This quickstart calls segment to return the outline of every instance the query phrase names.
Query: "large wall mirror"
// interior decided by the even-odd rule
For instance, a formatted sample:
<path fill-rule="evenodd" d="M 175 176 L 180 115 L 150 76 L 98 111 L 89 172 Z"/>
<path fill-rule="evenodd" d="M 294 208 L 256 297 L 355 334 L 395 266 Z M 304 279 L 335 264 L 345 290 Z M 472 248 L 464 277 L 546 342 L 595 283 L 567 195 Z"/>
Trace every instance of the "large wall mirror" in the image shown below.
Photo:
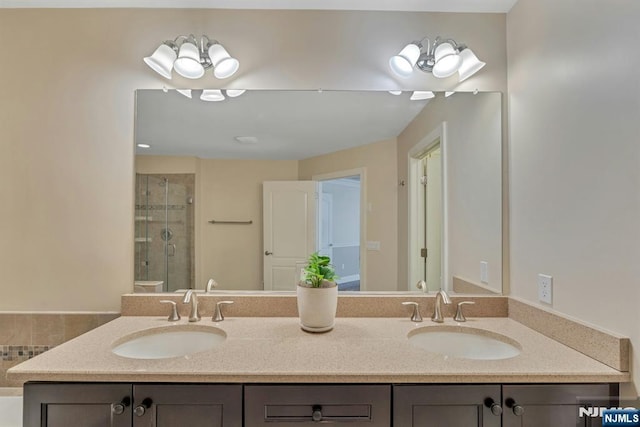
<path fill-rule="evenodd" d="M 422 292 L 442 289 L 464 293 L 500 293 L 502 289 L 502 112 L 501 93 L 438 93 L 431 99 L 416 99 L 412 91 L 395 95 L 385 91 L 215 91 L 137 90 L 136 99 L 135 141 L 136 145 L 135 234 L 135 290 L 172 292 L 186 288 L 204 289 L 209 279 L 214 279 L 218 290 L 277 291 L 294 290 L 306 257 L 315 250 L 330 256 L 337 271 L 340 291 Z"/>

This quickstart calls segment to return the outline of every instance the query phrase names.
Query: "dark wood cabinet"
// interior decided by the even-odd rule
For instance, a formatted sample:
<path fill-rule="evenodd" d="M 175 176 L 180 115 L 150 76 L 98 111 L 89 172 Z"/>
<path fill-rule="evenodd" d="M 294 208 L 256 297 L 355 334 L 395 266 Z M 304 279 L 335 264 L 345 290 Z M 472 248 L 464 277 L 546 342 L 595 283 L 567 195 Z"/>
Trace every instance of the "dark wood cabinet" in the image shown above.
<path fill-rule="evenodd" d="M 245 427 L 291 427 L 310 424 L 327 423 L 332 425 L 345 424 L 351 427 L 389 427 L 391 422 L 391 385 L 318 385 L 308 384 L 306 385 L 245 385 Z"/>
<path fill-rule="evenodd" d="M 602 384 L 551 384 L 547 385 L 525 384 L 519 385 L 503 385 L 503 427 L 533 427 L 560 426 L 593 427 L 602 425 L 601 418 L 588 416 L 585 411 L 581 414 L 580 408 L 595 408 L 616 406 L 618 402 L 618 385 Z"/>
<path fill-rule="evenodd" d="M 170 427 L 186 425 L 193 427 L 242 427 L 242 385 L 162 384 L 87 384 L 27 383 L 24 387 L 24 427 L 67 427 L 71 426 L 100 427 Z"/>
<path fill-rule="evenodd" d="M 501 427 L 501 385 L 395 385 L 393 392 L 393 426 L 412 427 Z"/>
<path fill-rule="evenodd" d="M 242 427 L 242 385 L 176 384 L 133 384 L 134 403 L 133 408 L 133 426 L 172 427 L 176 426 L 203 427 Z"/>
<path fill-rule="evenodd" d="M 396 384 L 294 384 L 196 384 L 124 383 L 27 383 L 24 387 L 23 427 L 67 427 L 72 426 L 95 427 L 290 427 L 317 424 L 345 424 L 351 427 L 538 427 L 558 426 L 594 427 L 602 425 L 600 418 L 589 416 L 595 412 L 579 409 L 617 406 L 618 384 Z"/>
<path fill-rule="evenodd" d="M 26 383 L 24 387 L 23 427 L 65 427 L 81 425 L 85 426 L 118 427 L 131 427 L 132 413 L 132 389 L 130 384 L 88 384 Z"/>

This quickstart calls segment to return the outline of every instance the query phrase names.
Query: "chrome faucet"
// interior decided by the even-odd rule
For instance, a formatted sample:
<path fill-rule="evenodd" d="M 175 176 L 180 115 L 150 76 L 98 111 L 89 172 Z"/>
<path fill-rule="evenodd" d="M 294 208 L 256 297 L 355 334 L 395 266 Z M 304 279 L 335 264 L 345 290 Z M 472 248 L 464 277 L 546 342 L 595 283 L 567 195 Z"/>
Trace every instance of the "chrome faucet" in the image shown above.
<path fill-rule="evenodd" d="M 186 304 L 191 303 L 191 310 L 189 316 L 189 322 L 196 322 L 201 320 L 201 317 L 199 313 L 197 295 L 193 289 L 189 289 L 184 293 L 183 303 Z"/>
<path fill-rule="evenodd" d="M 439 290 L 436 295 L 435 299 L 435 303 L 434 312 L 431 318 L 432 322 L 442 323 L 444 320 L 441 311 L 441 305 L 443 302 L 447 305 L 451 304 L 451 301 L 447 293 L 443 290 Z"/>

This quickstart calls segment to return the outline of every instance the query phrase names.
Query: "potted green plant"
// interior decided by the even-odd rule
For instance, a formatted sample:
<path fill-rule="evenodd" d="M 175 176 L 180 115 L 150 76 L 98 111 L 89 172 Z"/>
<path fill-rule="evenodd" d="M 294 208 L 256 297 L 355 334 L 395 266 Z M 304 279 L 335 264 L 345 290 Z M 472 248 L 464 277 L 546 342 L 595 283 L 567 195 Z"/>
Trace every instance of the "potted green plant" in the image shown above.
<path fill-rule="evenodd" d="M 303 269 L 301 279 L 297 287 L 297 302 L 301 328 L 306 331 L 313 332 L 325 332 L 331 330 L 334 326 L 337 303 L 338 290 L 336 282 L 337 277 L 329 257 L 315 252 L 309 256 L 307 266 Z"/>

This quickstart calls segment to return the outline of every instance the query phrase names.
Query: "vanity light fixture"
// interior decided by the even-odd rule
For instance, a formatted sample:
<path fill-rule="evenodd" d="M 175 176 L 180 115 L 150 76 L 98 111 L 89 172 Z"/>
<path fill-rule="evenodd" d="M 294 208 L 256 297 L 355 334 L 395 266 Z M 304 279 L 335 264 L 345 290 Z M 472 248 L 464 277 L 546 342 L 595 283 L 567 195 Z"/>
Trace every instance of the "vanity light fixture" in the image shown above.
<path fill-rule="evenodd" d="M 434 98 L 435 96 L 434 92 L 430 91 L 414 91 L 410 97 L 410 100 L 416 101 L 421 100 L 426 100 Z"/>
<path fill-rule="evenodd" d="M 203 101 L 210 101 L 215 102 L 222 101 L 226 99 L 221 90 L 217 89 L 204 89 L 201 94 L 200 99 Z"/>
<path fill-rule="evenodd" d="M 409 99 L 413 101 L 429 100 L 435 97 L 435 93 L 431 91 L 423 91 L 418 90 L 411 92 Z M 389 90 L 388 93 L 395 96 L 399 96 L 403 94 L 403 92 L 399 90 Z"/>
<path fill-rule="evenodd" d="M 192 90 L 190 89 L 176 89 L 177 92 L 190 99 L 192 98 Z"/>
<path fill-rule="evenodd" d="M 144 62 L 151 68 L 165 78 L 171 79 L 173 70 L 183 77 L 191 79 L 197 79 L 203 77 L 207 69 L 213 69 L 213 73 L 216 78 L 223 79 L 231 76 L 239 69 L 239 61 L 231 56 L 227 50 L 218 42 L 205 35 L 201 36 L 199 40 L 193 35 L 185 36 L 180 34 L 175 40 L 163 42 L 150 56 L 144 58 Z"/>
<path fill-rule="evenodd" d="M 459 76 L 459 81 L 463 81 L 471 76 L 487 64 L 480 61 L 472 51 L 466 45 L 459 43 L 452 39 L 444 39 L 438 36 L 433 42 L 426 37 L 419 41 L 415 41 L 408 44 L 396 55 L 390 58 L 389 65 L 392 71 L 400 77 L 406 78 L 411 75 L 415 67 L 426 73 L 431 73 L 438 78 L 446 78 L 458 72 Z"/>
<path fill-rule="evenodd" d="M 244 89 L 228 89 L 224 91 L 228 97 L 233 98 L 237 97 L 241 95 L 247 91 Z"/>

